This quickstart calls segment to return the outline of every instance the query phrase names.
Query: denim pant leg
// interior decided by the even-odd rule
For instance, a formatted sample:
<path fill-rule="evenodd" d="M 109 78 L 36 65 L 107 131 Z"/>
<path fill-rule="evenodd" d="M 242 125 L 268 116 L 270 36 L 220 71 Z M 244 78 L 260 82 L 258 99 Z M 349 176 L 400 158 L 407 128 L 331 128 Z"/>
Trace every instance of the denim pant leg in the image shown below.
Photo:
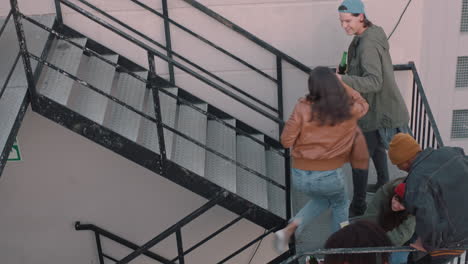
<path fill-rule="evenodd" d="M 390 256 L 390 264 L 406 264 L 408 258 L 409 252 L 392 252 Z"/>
<path fill-rule="evenodd" d="M 297 219 L 301 221 L 301 223 L 296 232 L 299 233 L 303 231 L 304 227 L 316 217 L 323 213 L 327 208 L 332 208 L 333 212 L 333 229 L 335 230 L 339 229 L 339 224 L 348 220 L 348 207 L 349 203 L 346 197 L 343 174 L 341 169 L 326 171 L 306 171 L 297 169 L 293 169 L 293 187 L 308 195 L 311 199 L 297 214 L 293 219 Z"/>
<path fill-rule="evenodd" d="M 381 136 L 379 130 L 372 131 L 363 133 L 365 137 L 368 146 L 369 154 L 374 164 L 376 170 L 377 176 L 377 184 L 382 185 L 389 181 L 389 176 L 387 160 L 387 154 L 385 148 L 384 141 Z"/>
<path fill-rule="evenodd" d="M 334 232 L 340 229 L 342 223 L 346 223 L 349 218 L 349 201 L 347 197 L 345 186 L 344 178 L 344 174 L 341 168 L 337 170 L 337 176 L 336 182 L 337 186 L 343 191 L 331 193 L 328 198 L 332 212 L 332 231 Z"/>

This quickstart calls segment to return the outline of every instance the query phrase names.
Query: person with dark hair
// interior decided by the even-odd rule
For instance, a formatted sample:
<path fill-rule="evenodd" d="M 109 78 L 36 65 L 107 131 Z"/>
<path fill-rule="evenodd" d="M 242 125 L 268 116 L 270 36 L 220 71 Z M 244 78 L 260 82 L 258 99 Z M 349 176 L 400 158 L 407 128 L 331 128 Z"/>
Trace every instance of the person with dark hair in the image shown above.
<path fill-rule="evenodd" d="M 342 248 L 358 248 L 381 247 L 390 247 L 392 244 L 385 231 L 381 227 L 374 223 L 369 221 L 359 220 L 341 229 L 330 236 L 325 243 L 325 249 Z M 380 256 L 376 253 L 357 253 L 353 254 L 329 254 L 325 255 L 324 264 L 372 264 L 380 262 L 384 264 L 389 263 L 389 253 L 381 253 Z"/>
<path fill-rule="evenodd" d="M 344 75 L 336 74 L 342 81 L 360 93 L 365 98 L 371 110 L 359 121 L 359 125 L 363 132 L 367 143 L 369 154 L 375 166 L 377 174 L 377 184 L 367 186 L 368 176 L 368 170 L 353 169 L 353 198 L 350 208 L 350 215 L 355 216 L 364 214 L 366 207 L 366 191 L 374 192 L 389 180 L 386 149 L 391 138 L 398 132 L 408 132 L 409 115 L 402 96 L 396 83 L 391 59 L 389 51 L 389 44 L 385 33 L 382 28 L 374 24 L 367 19 L 362 0 L 344 0 L 338 8 L 340 22 L 347 35 L 353 35 L 354 37 L 348 49 L 347 68 Z"/>
<path fill-rule="evenodd" d="M 362 218 L 363 219 L 375 221 L 384 230 L 394 246 L 402 246 L 411 239 L 415 230 L 416 221 L 414 216 L 409 214 L 403 204 L 403 199 L 406 187 L 406 184 L 404 183 L 405 177 L 401 177 L 391 181 L 380 188 L 375 194 Z M 398 252 L 391 254 L 391 264 L 397 264 L 406 263 L 408 252 Z"/>
<path fill-rule="evenodd" d="M 391 140 L 389 148 L 389 159 L 400 169 L 408 172 L 406 179 L 406 190 L 403 197 L 403 203 L 409 213 L 415 216 L 416 220 L 415 234 L 416 240 L 409 245 L 423 252 L 429 252 L 424 258 L 410 258 L 411 263 L 438 264 L 446 263 L 464 252 L 463 250 L 438 250 L 442 248 L 466 248 L 468 244 L 468 213 L 462 203 L 468 200 L 468 158 L 462 149 L 457 147 L 442 147 L 435 149 L 429 147 L 423 150 L 415 139 L 407 134 L 399 133 Z"/>
<path fill-rule="evenodd" d="M 357 125 L 357 120 L 363 116 L 368 110 L 368 105 L 359 93 L 338 80 L 335 74 L 328 67 L 316 67 L 310 74 L 308 84 L 309 93 L 306 97 L 299 100 L 285 126 L 281 136 L 281 143 L 286 148 L 292 147 L 291 154 L 293 158 L 292 171 L 292 184 L 294 188 L 308 195 L 311 199 L 297 214 L 286 227 L 276 233 L 276 249 L 281 252 L 286 249 L 289 239 L 295 232 L 299 234 L 310 221 L 330 207 L 332 211 L 332 229 L 337 230 L 348 221 L 348 209 L 349 203 L 346 196 L 344 176 L 342 166 L 351 160 L 352 166 L 368 166 L 367 148 L 364 138 Z"/>

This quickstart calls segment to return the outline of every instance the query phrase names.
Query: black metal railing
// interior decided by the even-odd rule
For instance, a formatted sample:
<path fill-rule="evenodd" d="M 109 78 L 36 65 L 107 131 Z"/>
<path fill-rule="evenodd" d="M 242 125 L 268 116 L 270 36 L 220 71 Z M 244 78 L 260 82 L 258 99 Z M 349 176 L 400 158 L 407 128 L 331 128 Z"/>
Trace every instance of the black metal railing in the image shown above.
<path fill-rule="evenodd" d="M 313 251 L 301 253 L 294 256 L 292 256 L 282 263 L 285 264 L 289 264 L 296 263 L 296 261 L 307 256 L 316 257 L 324 257 L 322 256 L 327 255 L 350 254 L 375 254 L 376 258 L 376 264 L 379 263 L 384 264 L 381 262 L 382 256 L 380 255 L 385 253 L 404 252 L 416 252 L 417 250 L 411 247 L 407 246 L 403 246 L 401 247 L 381 247 L 359 248 L 344 248 L 322 249 L 318 249 Z M 468 248 L 464 247 L 457 247 L 455 248 L 446 248 L 436 249 L 437 251 L 450 250 L 461 250 L 466 252 Z M 455 262 L 449 262 L 452 263 L 462 263 L 460 259 L 464 258 L 463 254 L 454 258 Z"/>
<path fill-rule="evenodd" d="M 6 76 L 4 83 L 0 84 L 0 97 L 1 99 L 7 87 L 15 69 L 18 62 L 20 58 L 20 50 L 14 60 L 12 65 Z M 2 37 L 4 32 L 8 25 L 12 16 L 12 12 L 11 9 L 0 28 L 0 41 L 2 41 Z M 5 63 L 9 63 L 7 62 L 2 62 Z"/>
<path fill-rule="evenodd" d="M 124 264 L 128 263 L 141 255 L 144 255 L 158 261 L 166 264 L 185 263 L 185 256 L 216 236 L 241 220 L 249 213 L 250 209 L 245 212 L 227 224 L 208 236 L 189 248 L 184 250 L 182 242 L 182 228 L 192 221 L 224 200 L 229 195 L 226 191 L 216 195 L 210 200 L 200 207 L 143 245 L 139 246 L 110 232 L 91 224 L 82 224 L 76 221 L 75 226 L 75 230 L 89 230 L 95 232 L 96 243 L 100 264 L 104 264 L 104 258 L 111 260 L 119 264 Z M 177 256 L 170 259 L 165 258 L 154 253 L 148 250 L 157 244 L 173 234 L 176 234 Z M 120 260 L 107 254 L 102 251 L 102 247 L 101 236 L 108 238 L 133 250 L 134 251 Z M 221 264 L 226 262 L 272 233 L 278 230 L 281 227 L 279 226 L 266 231 L 261 235 L 223 259 L 217 262 Z"/>
<path fill-rule="evenodd" d="M 421 81 L 414 62 L 409 62 L 408 64 L 402 65 L 394 65 L 394 71 L 410 71 L 412 74 L 412 90 L 409 127 L 414 137 L 420 145 L 424 148 L 430 147 L 437 148 L 444 146 L 442 139 L 433 115 Z"/>
<path fill-rule="evenodd" d="M 46 61 L 46 60 L 26 51 L 25 53 L 29 60 L 31 58 L 52 69 L 70 78 L 95 92 L 100 94 L 126 108 L 153 122 L 157 126 L 161 125 L 163 128 L 168 130 L 198 146 L 217 155 L 254 175 L 279 188 L 284 190 L 286 189 L 285 185 L 281 184 L 250 168 L 222 154 L 191 137 L 165 124 L 135 108 L 128 105 L 124 102 L 113 96 L 106 93 L 72 74 L 61 69 L 58 66 Z M 104 61 L 120 70 L 128 73 L 139 80 L 144 82 L 148 85 L 150 85 L 149 81 L 143 78 L 139 77 L 135 74 L 121 66 L 106 59 L 97 53 L 70 40 L 56 31 L 47 27 L 28 17 L 18 11 L 18 18 L 23 18 L 38 26 L 73 45 L 88 52 L 92 55 L 98 57 Z M 189 105 L 194 109 L 223 124 L 250 138 L 256 142 L 284 157 L 288 158 L 283 151 L 278 149 L 266 143 L 262 142 L 245 132 L 232 126 L 211 114 L 197 107 L 193 104 L 169 92 L 164 89 L 158 88 L 159 91 L 164 93 L 169 96 L 175 98 L 185 104 Z M 150 60 L 152 56 L 161 54 L 156 54 L 152 51 L 148 49 L 148 60 Z M 35 85 L 31 85 L 31 89 L 36 90 Z M 160 152 L 161 153 L 165 153 L 165 150 Z M 126 33 L 118 32 L 124 35 Z M 165 145 L 160 145 L 160 147 Z"/>

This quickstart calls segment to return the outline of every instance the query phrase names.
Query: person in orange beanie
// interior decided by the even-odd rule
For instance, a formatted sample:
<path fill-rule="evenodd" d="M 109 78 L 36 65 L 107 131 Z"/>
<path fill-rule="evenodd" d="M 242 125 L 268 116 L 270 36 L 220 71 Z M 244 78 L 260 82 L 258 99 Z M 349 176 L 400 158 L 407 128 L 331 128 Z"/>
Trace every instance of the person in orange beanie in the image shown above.
<path fill-rule="evenodd" d="M 403 204 L 408 212 L 416 217 L 415 233 L 417 238 L 410 246 L 428 254 L 424 257 L 408 263 L 420 263 L 441 264 L 447 262 L 463 253 L 463 250 L 438 250 L 442 248 L 446 249 L 468 247 L 468 212 L 459 202 L 468 200 L 468 159 L 462 149 L 457 147 L 441 147 L 437 149 L 429 148 L 422 150 L 419 144 L 411 135 L 399 133 L 395 135 L 389 145 L 389 157 L 392 163 L 400 169 L 408 172 L 403 199 Z"/>

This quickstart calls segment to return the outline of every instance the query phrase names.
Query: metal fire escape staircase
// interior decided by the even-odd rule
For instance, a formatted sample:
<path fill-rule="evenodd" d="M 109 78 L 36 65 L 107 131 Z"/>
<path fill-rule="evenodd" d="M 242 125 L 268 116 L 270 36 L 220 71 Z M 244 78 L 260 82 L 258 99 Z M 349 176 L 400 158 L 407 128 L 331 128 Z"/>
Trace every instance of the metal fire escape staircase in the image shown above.
<path fill-rule="evenodd" d="M 10 147 L 29 99 L 34 111 L 174 182 L 208 199 L 205 205 L 144 245 L 138 246 L 96 226 L 76 223 L 76 230 L 90 230 L 95 231 L 100 260 L 103 264 L 105 258 L 121 263 L 127 263 L 141 254 L 151 257 L 163 263 L 184 263 L 184 256 L 197 247 L 184 251 L 181 241 L 181 227 L 215 205 L 219 205 L 239 215 L 235 221 L 245 218 L 266 229 L 266 233 L 217 263 L 224 263 L 237 254 L 283 226 L 291 214 L 289 177 L 290 163 L 288 151 L 281 148 L 278 141 L 232 115 L 193 95 L 175 84 L 174 67 L 230 97 L 282 127 L 282 61 L 287 62 L 306 74 L 310 69 L 264 42 L 195 1 L 184 1 L 239 33 L 273 54 L 276 58 L 277 70 L 275 78 L 172 20 L 168 16 L 167 2 L 163 0 L 163 14 L 136 0 L 128 0 L 165 19 L 166 45 L 160 44 L 84 0 L 76 0 L 108 20 L 103 19 L 67 0 L 57 0 L 57 18 L 54 25 L 51 17 L 29 17 L 21 13 L 15 0 L 11 0 L 14 22 L 25 64 L 19 63 L 11 68 L 27 77 L 17 101 L 13 101 L 9 86 L 15 86 L 14 79 L 6 80 L 6 90 L 0 100 L 0 108 L 14 111 L 9 131 L 5 147 Z M 274 108 L 190 61 L 171 49 L 169 24 L 175 25 L 236 60 L 277 85 L 278 102 Z M 121 55 L 63 24 L 61 10 L 63 5 L 145 50 L 148 58 L 148 69 L 140 66 Z M 411 128 L 419 141 L 426 146 L 442 144 L 414 65 L 414 64 L 396 66 L 396 70 L 412 70 L 414 77 Z M 148 249 L 172 233 L 177 235 L 179 256 L 171 260 L 152 253 Z M 136 251 L 119 260 L 101 252 L 100 236 L 110 238 Z M 169 79 L 158 76 L 154 58 L 165 60 L 169 66 Z M 46 35 L 43 41 L 32 41 L 30 30 L 39 31 Z M 294 246 L 271 263 L 279 263 L 295 253 Z M 154 45 L 165 49 L 165 54 L 133 36 L 137 36 Z M 233 222 L 200 242 L 205 242 L 234 223 Z M 1 161 L 5 162 L 5 149 Z M 37 74 L 32 73 L 37 65 Z"/>

